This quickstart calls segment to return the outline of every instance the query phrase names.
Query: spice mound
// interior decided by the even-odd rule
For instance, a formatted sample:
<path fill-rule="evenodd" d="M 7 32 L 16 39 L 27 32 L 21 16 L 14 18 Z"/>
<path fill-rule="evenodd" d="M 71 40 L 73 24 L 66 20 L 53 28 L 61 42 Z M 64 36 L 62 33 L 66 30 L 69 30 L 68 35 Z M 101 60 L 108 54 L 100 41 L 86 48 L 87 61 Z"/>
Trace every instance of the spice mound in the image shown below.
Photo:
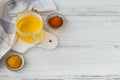
<path fill-rule="evenodd" d="M 20 56 L 16 55 L 12 55 L 8 57 L 6 62 L 7 66 L 11 69 L 16 69 L 20 68 L 22 64 L 22 60 Z"/>
<path fill-rule="evenodd" d="M 63 25 L 63 19 L 61 17 L 57 16 L 55 16 L 51 17 L 48 21 L 49 25 L 54 28 L 58 28 Z"/>

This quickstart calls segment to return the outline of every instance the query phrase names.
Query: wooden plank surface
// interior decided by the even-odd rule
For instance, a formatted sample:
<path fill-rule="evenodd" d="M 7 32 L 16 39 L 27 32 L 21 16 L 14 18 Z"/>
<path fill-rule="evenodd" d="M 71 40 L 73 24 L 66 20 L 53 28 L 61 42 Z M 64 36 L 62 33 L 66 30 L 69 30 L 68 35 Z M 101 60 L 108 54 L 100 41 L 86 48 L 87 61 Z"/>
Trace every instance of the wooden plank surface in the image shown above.
<path fill-rule="evenodd" d="M 48 50 L 40 49 L 36 48 L 29 51 L 25 54 L 24 55 L 26 60 L 26 64 L 24 68 L 21 71 L 17 72 L 13 72 L 6 69 L 4 65 L 4 58 L 1 62 L 0 67 L 0 76 L 3 77 L 32 77 L 48 76 L 48 75 L 52 76 L 65 75 L 83 75 L 87 74 L 88 75 L 94 74 L 105 75 L 114 74 L 118 74 L 120 73 L 119 69 L 120 65 L 120 0 L 63 0 L 65 1 L 58 0 L 54 0 L 55 3 L 58 8 L 58 12 L 64 14 L 67 22 L 66 22 L 65 26 L 62 27 L 58 29 L 53 29 L 45 25 L 45 29 L 50 32 L 54 34 L 58 37 L 59 41 L 59 47 L 54 50 Z M 45 21 L 47 15 L 51 13 L 41 13 Z"/>

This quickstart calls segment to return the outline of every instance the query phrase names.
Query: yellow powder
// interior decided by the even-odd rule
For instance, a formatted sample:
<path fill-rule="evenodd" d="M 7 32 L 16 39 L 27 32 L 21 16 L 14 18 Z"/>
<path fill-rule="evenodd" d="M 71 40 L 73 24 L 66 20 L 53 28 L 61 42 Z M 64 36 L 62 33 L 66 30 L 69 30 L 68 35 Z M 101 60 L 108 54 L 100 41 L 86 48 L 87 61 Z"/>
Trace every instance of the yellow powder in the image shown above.
<path fill-rule="evenodd" d="M 9 68 L 13 69 L 17 69 L 21 67 L 22 63 L 22 58 L 21 60 L 20 56 L 16 55 L 13 55 L 9 57 L 8 58 L 6 62 L 6 64 L 7 64 Z"/>

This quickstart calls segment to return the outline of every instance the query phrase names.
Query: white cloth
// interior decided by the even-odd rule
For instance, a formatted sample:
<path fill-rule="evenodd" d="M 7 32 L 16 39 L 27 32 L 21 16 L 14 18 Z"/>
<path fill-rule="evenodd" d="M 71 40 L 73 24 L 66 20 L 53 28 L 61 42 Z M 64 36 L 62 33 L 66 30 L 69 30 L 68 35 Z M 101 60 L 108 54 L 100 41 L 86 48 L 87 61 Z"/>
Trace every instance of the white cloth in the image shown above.
<path fill-rule="evenodd" d="M 8 22 L 2 19 L 5 17 L 3 17 L 5 6 L 4 5 L 6 1 L 7 0 L 0 0 L 0 59 L 11 49 L 14 42 L 15 32 L 15 30 L 14 25 L 9 22 Z"/>
<path fill-rule="evenodd" d="M 35 9 L 39 12 L 43 12 L 52 11 L 56 10 L 56 7 L 53 1 L 51 0 L 36 0 L 30 4 L 29 9 L 35 8 L 33 9 Z"/>
<path fill-rule="evenodd" d="M 55 4 L 54 4 L 53 0 L 24 0 L 29 4 L 28 8 L 29 10 L 34 9 L 38 11 L 38 12 L 42 12 L 55 11 L 57 9 Z M 5 17 L 3 19 L 6 21 L 14 23 L 14 17 L 12 21 L 10 16 L 7 16 L 7 13 L 3 13 L 6 14 L 1 16 Z M 4 0 L 2 1 L 6 2 Z M 10 0 L 8 0 L 8 1 L 9 1 Z M 1 1 L 1 3 L 2 3 L 2 2 Z M 22 8 L 22 7 L 21 6 L 21 8 Z M 1 12 L 0 14 L 1 15 Z"/>

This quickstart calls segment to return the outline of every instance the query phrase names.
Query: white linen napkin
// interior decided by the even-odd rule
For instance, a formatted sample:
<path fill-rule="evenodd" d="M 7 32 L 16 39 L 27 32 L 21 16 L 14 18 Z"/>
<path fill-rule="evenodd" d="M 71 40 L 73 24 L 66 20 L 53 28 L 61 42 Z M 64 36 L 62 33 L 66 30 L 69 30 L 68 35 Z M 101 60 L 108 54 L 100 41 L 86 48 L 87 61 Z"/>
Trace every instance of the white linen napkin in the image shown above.
<path fill-rule="evenodd" d="M 7 1 L 3 0 L 0 0 L 0 59 L 11 49 L 14 42 L 15 33 L 15 29 L 14 25 L 9 22 L 8 22 L 4 20 L 3 21 L 4 7 L 4 3 Z"/>
<path fill-rule="evenodd" d="M 14 25 L 1 19 L 0 20 L 0 60 L 6 53 L 6 52 L 10 50 L 13 46 L 15 35 L 15 30 Z"/>
<path fill-rule="evenodd" d="M 24 0 L 28 3 L 29 7 L 28 5 L 28 10 L 34 9 L 38 11 L 39 12 L 44 12 L 53 11 L 57 10 L 56 6 L 53 1 L 54 0 Z M 4 14 L 6 15 L 2 15 L 4 17 L 3 20 L 13 23 L 14 23 L 14 21 L 15 17 L 11 17 L 7 15 L 9 14 L 5 13 Z M 3 0 L 1 3 L 4 1 L 5 2 L 7 1 L 5 0 L 6 1 Z M 6 0 L 8 1 L 10 0 Z M 1 16 L 1 12 L 0 15 Z M 22 7 L 21 6 L 21 8 L 22 8 Z"/>
<path fill-rule="evenodd" d="M 30 0 L 26 2 L 30 2 L 31 1 L 29 8 L 30 9 L 34 8 L 36 10 L 39 12 L 44 12 L 53 11 L 57 9 L 53 1 L 51 0 L 36 0 L 32 1 L 34 0 Z"/>

